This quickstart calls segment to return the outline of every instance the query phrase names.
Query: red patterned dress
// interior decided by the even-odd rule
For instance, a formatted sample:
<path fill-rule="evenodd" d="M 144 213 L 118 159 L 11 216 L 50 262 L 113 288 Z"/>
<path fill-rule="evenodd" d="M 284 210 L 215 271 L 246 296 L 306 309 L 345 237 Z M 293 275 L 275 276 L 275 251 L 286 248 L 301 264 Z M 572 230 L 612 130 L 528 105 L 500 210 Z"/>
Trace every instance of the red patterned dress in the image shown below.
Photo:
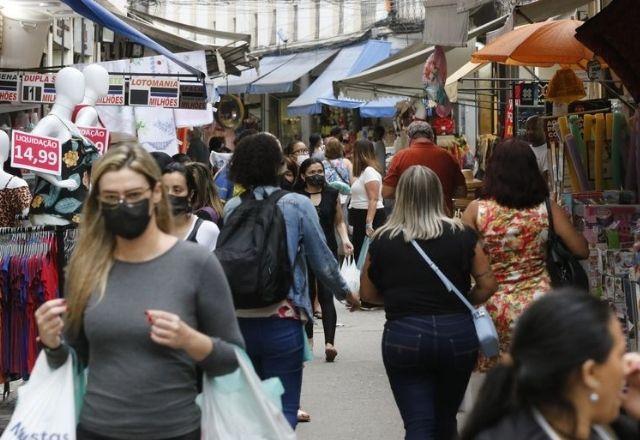
<path fill-rule="evenodd" d="M 548 218 L 545 202 L 536 208 L 526 209 L 513 209 L 504 207 L 492 200 L 481 200 L 478 204 L 477 227 L 483 242 L 484 251 L 489 256 L 493 272 L 499 284 L 499 289 L 489 300 L 486 305 L 495 323 L 500 339 L 501 353 L 508 352 L 511 340 L 511 334 L 515 323 L 526 307 L 540 295 L 550 291 L 550 280 L 546 267 L 546 245 L 548 234 Z M 486 371 L 496 364 L 495 360 L 481 358 L 478 371 Z"/>

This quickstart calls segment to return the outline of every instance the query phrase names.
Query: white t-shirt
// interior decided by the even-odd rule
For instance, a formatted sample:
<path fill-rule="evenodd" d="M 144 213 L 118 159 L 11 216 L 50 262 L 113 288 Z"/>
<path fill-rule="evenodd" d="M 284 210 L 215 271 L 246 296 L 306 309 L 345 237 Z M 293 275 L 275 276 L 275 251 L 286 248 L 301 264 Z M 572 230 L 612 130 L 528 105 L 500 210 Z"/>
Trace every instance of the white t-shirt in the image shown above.
<path fill-rule="evenodd" d="M 539 168 L 542 173 L 549 171 L 549 163 L 547 143 L 541 145 L 537 146 L 530 145 L 535 155 Z"/>
<path fill-rule="evenodd" d="M 366 190 L 365 185 L 370 182 L 377 181 L 379 184 L 379 191 L 377 205 L 377 209 L 384 208 L 382 194 L 382 175 L 372 167 L 367 167 L 358 178 L 357 177 L 351 187 L 351 201 L 348 208 L 361 209 L 367 209 L 369 201 Z"/>
<path fill-rule="evenodd" d="M 211 221 L 203 220 L 196 234 L 195 238 L 197 243 L 207 248 L 211 253 L 215 250 L 218 237 L 220 232 L 218 226 Z M 192 222 L 190 227 L 185 236 L 185 239 L 190 236 L 196 224 L 198 217 L 192 214 Z"/>

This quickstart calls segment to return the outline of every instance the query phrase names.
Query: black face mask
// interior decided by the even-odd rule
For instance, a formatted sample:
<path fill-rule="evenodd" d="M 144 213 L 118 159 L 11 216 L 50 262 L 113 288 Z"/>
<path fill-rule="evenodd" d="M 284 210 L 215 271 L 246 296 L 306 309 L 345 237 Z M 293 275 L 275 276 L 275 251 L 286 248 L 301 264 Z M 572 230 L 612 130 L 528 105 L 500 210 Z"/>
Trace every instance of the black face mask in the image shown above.
<path fill-rule="evenodd" d="M 282 176 L 280 185 L 281 189 L 287 190 L 288 191 L 292 191 L 293 189 L 293 183 L 288 181 L 286 178 L 283 177 Z"/>
<path fill-rule="evenodd" d="M 185 213 L 189 212 L 190 208 L 189 200 L 188 196 L 179 196 L 169 195 L 169 200 L 172 210 L 173 215 L 185 214 Z"/>
<path fill-rule="evenodd" d="M 116 206 L 112 208 L 108 208 L 102 207 L 102 214 L 105 221 L 106 228 L 115 235 L 130 240 L 137 238 L 144 233 L 151 219 L 149 211 L 150 199 L 144 199 L 133 204 L 120 203 Z"/>
<path fill-rule="evenodd" d="M 325 182 L 325 176 L 321 174 L 317 174 L 310 176 L 306 177 L 306 181 L 309 185 L 313 186 L 320 187 L 324 186 Z"/>

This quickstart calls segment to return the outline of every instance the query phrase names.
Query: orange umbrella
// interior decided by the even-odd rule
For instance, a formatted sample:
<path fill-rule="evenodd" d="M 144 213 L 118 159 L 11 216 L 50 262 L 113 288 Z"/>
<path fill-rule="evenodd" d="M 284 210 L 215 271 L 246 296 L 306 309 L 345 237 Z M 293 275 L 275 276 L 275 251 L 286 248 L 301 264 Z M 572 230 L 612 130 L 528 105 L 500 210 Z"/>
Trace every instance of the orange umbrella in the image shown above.
<path fill-rule="evenodd" d="M 544 67 L 549 67 L 557 64 L 568 67 L 585 69 L 587 64 L 593 57 L 593 53 L 575 38 L 576 28 L 582 25 L 583 21 L 571 20 L 558 20 L 537 23 L 521 26 L 499 37 L 494 41 L 472 55 L 472 61 L 477 63 L 494 62 L 511 65 L 520 65 Z"/>

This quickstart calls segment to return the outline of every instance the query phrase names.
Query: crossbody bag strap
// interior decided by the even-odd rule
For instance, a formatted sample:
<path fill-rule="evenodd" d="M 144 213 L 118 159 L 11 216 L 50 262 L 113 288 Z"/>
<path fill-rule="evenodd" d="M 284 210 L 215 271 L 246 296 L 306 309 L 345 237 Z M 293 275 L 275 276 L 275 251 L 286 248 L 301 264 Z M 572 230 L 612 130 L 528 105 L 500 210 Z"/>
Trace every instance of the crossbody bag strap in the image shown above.
<path fill-rule="evenodd" d="M 545 201 L 548 216 L 549 232 L 549 237 L 555 236 L 556 235 L 554 227 L 552 209 L 551 205 L 550 200 L 548 197 Z"/>
<path fill-rule="evenodd" d="M 328 162 L 331 168 L 335 171 L 339 178 L 344 183 L 348 185 L 349 185 L 349 182 L 346 181 L 341 174 L 339 169 L 335 166 L 333 164 L 330 159 Z"/>
<path fill-rule="evenodd" d="M 449 291 L 457 295 L 464 304 L 472 313 L 477 312 L 475 308 L 464 296 L 450 280 L 446 276 L 439 268 L 428 256 L 425 252 L 418 244 L 415 240 L 412 240 L 411 243 L 416 250 L 421 256 L 427 264 L 436 274 L 440 279 L 447 289 Z"/>

